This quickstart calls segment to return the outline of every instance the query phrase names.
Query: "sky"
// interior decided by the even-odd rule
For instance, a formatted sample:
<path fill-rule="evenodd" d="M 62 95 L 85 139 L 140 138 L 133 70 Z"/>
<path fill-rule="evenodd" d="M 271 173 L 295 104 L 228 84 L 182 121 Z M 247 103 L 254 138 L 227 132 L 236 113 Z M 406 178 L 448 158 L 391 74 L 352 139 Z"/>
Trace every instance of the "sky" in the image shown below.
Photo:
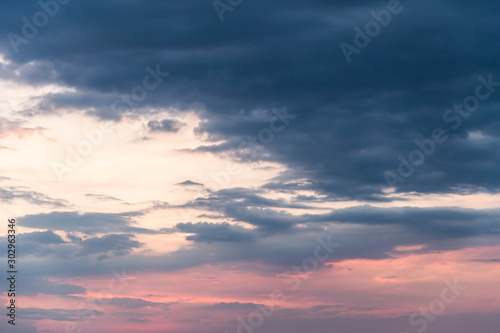
<path fill-rule="evenodd" d="M 434 333 L 471 332 L 498 333 L 500 306 L 498 279 L 500 272 L 500 64 L 499 5 L 498 1 L 428 0 L 352 1 L 174 0 L 4 0 L 0 6 L 0 186 L 2 270 L 7 275 L 8 219 L 16 219 L 16 326 L 2 313 L 0 333 L 106 332 L 189 333 L 365 333 Z M 9 281 L 4 277 L 0 297 L 4 309 L 10 304 Z"/>

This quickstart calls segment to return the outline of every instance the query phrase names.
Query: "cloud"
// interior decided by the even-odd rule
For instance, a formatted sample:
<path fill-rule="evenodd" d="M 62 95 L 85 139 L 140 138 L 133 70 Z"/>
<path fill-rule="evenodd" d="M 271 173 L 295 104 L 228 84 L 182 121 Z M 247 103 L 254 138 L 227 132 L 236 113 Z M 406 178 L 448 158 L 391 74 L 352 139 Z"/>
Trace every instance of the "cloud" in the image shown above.
<path fill-rule="evenodd" d="M 69 233 L 66 235 L 69 241 L 64 241 L 61 237 L 50 230 L 43 232 L 22 233 L 18 235 L 18 239 L 23 244 L 23 251 L 17 256 L 44 258 L 53 257 L 53 258 L 69 260 L 84 257 L 102 259 L 111 258 L 128 254 L 137 248 L 141 248 L 143 244 L 133 239 L 135 235 L 125 234 L 106 234 L 100 237 L 89 237 L 81 238 Z M 7 246 L 7 242 L 6 238 L 1 238 L 0 243 Z"/>
<path fill-rule="evenodd" d="M 0 139 L 12 135 L 17 136 L 20 140 L 30 136 L 37 135 L 46 138 L 44 134 L 45 128 L 41 127 L 31 128 L 25 126 L 27 121 L 19 120 L 11 120 L 0 116 Z"/>
<path fill-rule="evenodd" d="M 201 222 L 199 223 L 178 223 L 175 227 L 179 232 L 186 233 L 191 233 L 195 235 L 186 236 L 186 240 L 198 242 L 238 242 L 249 241 L 255 238 L 256 235 L 250 230 L 239 226 L 232 225 L 228 223 L 215 223 Z"/>
<path fill-rule="evenodd" d="M 147 124 L 149 131 L 154 132 L 172 132 L 174 133 L 178 131 L 182 126 L 182 124 L 178 121 L 171 119 L 163 119 L 165 120 L 155 121 L 149 121 Z"/>
<path fill-rule="evenodd" d="M 56 245 L 64 243 L 64 241 L 61 237 L 50 230 L 47 230 L 49 231 L 27 233 L 19 234 L 19 239 L 23 242 L 31 242 L 50 245 L 54 244 Z"/>
<path fill-rule="evenodd" d="M 18 280 L 19 289 L 23 291 L 22 294 L 26 296 L 34 296 L 42 294 L 45 295 L 55 295 L 59 296 L 74 295 L 78 295 L 85 294 L 86 290 L 84 287 L 72 284 L 66 283 L 60 283 L 51 281 L 39 276 L 26 276 Z"/>
<path fill-rule="evenodd" d="M 87 234 L 108 233 L 122 232 L 125 233 L 154 234 L 166 232 L 161 230 L 154 230 L 132 226 L 134 217 L 141 216 L 146 211 L 134 211 L 136 212 L 112 213 L 89 213 L 67 212 L 54 212 L 42 214 L 31 215 L 27 215 L 20 219 L 19 224 L 26 227 L 41 229 L 48 229 L 65 231 L 70 232 L 82 232 Z"/>
<path fill-rule="evenodd" d="M 232 222 L 212 222 L 180 223 L 170 229 L 153 230 L 132 226 L 133 218 L 141 215 L 141 211 L 114 214 L 57 212 L 27 216 L 18 220 L 21 226 L 69 232 L 82 232 L 88 235 L 104 234 L 98 237 L 69 237 L 71 242 L 56 244 L 41 244 L 44 239 L 60 242 L 59 237 L 50 231 L 29 235 L 25 247 L 25 254 L 44 258 L 39 264 L 28 257 L 29 269 L 41 276 L 46 276 L 44 272 L 64 276 L 72 276 L 109 273 L 109 265 L 136 270 L 171 271 L 208 264 L 219 264 L 231 261 L 260 262 L 277 267 L 285 267 L 295 264 L 311 254 L 317 244 L 316 238 L 331 234 L 333 241 L 342 244 L 330 261 L 336 262 L 348 259 L 380 259 L 393 257 L 396 247 L 421 245 L 411 253 L 425 253 L 461 249 L 469 247 L 498 244 L 498 209 L 465 209 L 454 207 L 438 207 L 430 208 L 402 207 L 382 208 L 366 205 L 333 210 L 325 213 L 292 214 L 279 208 L 259 208 L 260 199 L 251 196 L 242 204 L 239 200 L 240 196 L 235 195 L 233 200 L 221 198 L 216 195 L 213 204 L 206 202 L 199 208 L 209 208 Z M 133 252 L 143 244 L 133 238 L 135 234 L 183 233 L 191 244 L 164 255 L 146 255 Z M 72 262 L 71 258 L 82 258 L 78 265 Z M 277 200 L 272 204 L 287 205 L 288 203 Z M 249 224 L 254 228 L 244 227 L 239 223 Z M 61 266 L 61 257 L 67 265 Z M 231 193 L 244 192 L 240 190 Z"/>
<path fill-rule="evenodd" d="M 129 253 L 135 248 L 140 248 L 143 244 L 137 241 L 130 239 L 134 237 L 133 235 L 123 234 L 109 234 L 101 237 L 90 238 L 83 240 L 81 244 L 82 248 L 81 255 L 86 256 L 86 255 L 99 254 L 101 259 L 107 257 L 108 253 L 112 256 L 121 256 Z"/>
<path fill-rule="evenodd" d="M 311 200 L 306 200 L 306 204 L 295 201 L 288 201 L 281 199 L 269 199 L 263 196 L 267 192 L 251 189 L 236 188 L 211 192 L 208 197 L 200 197 L 185 205 L 191 208 L 202 208 L 217 212 L 223 216 L 237 222 L 244 222 L 252 225 L 265 234 L 271 234 L 277 232 L 296 232 L 298 226 L 306 224 L 311 228 L 316 224 L 328 223 L 333 224 L 357 224 L 374 226 L 381 225 L 391 225 L 400 226 L 416 232 L 447 238 L 471 237 L 483 234 L 494 234 L 500 231 L 498 227 L 498 209 L 465 209 L 457 207 L 441 207 L 423 208 L 407 206 L 382 208 L 369 205 L 352 206 L 347 208 L 332 210 L 328 213 L 317 214 L 305 213 L 291 213 L 284 208 L 298 208 L 310 210 L 315 207 L 307 205 Z"/>
<path fill-rule="evenodd" d="M 194 267 L 225 265 L 237 268 L 255 263 L 254 273 L 279 273 L 313 255 L 319 237 L 329 235 L 341 245 L 325 265 L 351 259 L 379 259 L 499 244 L 499 209 L 464 209 L 456 207 L 387 207 L 389 202 L 410 200 L 399 194 L 441 194 L 499 193 L 500 89 L 496 89 L 456 130 L 442 115 L 475 91 L 479 75 L 500 81 L 498 15 L 500 4 L 494 1 L 405 1 L 403 11 L 348 64 L 338 44 L 342 42 L 354 43 L 355 27 L 363 28 L 385 4 L 374 0 L 248 1 L 226 13 L 222 23 L 211 1 L 109 1 L 85 0 L 61 6 L 61 13 L 16 52 L 7 37 L 0 40 L 0 74 L 6 81 L 34 86 L 57 85 L 63 89 L 30 97 L 29 105 L 14 105 L 8 118 L 0 118 L 0 139 L 43 137 L 51 128 L 22 120 L 74 114 L 91 116 L 97 120 L 138 121 L 141 130 L 134 145 L 163 133 L 180 139 L 189 125 L 159 115 L 160 109 L 179 116 L 188 111 L 201 121 L 194 130 L 198 147 L 187 141 L 184 151 L 190 154 L 213 154 L 258 168 L 269 164 L 281 171 L 260 187 L 246 177 L 247 186 L 220 190 L 206 189 L 202 197 L 172 208 L 159 200 L 150 208 L 119 213 L 89 212 L 79 208 L 68 212 L 69 203 L 25 187 L 0 187 L 0 201 L 7 204 L 21 202 L 59 211 L 26 210 L 18 225 L 38 231 L 19 234 L 25 280 L 24 295 L 83 295 L 85 287 L 59 281 L 63 277 L 110 275 L 111 269 L 169 272 Z M 401 331 L 408 318 L 347 318 L 338 316 L 337 307 L 329 305 L 303 308 L 283 308 L 262 328 L 263 332 L 339 331 Z M 443 128 L 449 139 L 434 150 L 408 179 L 388 191 L 384 172 L 398 167 L 437 127 Z M 40 6 L 35 2 L 5 1 L 0 28 L 3 37 L 12 32 L 22 34 L 23 17 L 31 19 Z M 139 223 L 150 211 L 185 208 L 199 211 L 196 220 L 157 230 L 141 227 Z M 113 109 L 114 101 L 132 94 L 144 81 L 147 65 L 172 74 L 135 106 Z M 188 240 L 168 254 L 141 253 L 145 236 L 179 233 Z M 441 317 L 435 329 L 451 333 L 463 323 L 476 324 L 486 319 L 485 333 L 499 331 L 492 315 L 463 315 L 459 318 Z M 70 310 L 30 308 L 28 320 L 76 321 Z M 117 306 L 128 309 L 169 308 L 166 304 L 125 297 L 115 299 Z M 214 310 L 247 310 L 255 304 L 231 301 L 209 305 Z M 126 203 L 113 196 L 87 193 L 86 198 L 103 203 Z M 138 313 L 128 316 L 130 325 L 147 321 Z M 187 180 L 176 185 L 194 188 L 203 184 Z M 347 201 L 348 208 L 328 210 L 338 201 Z M 21 150 L 10 152 L 0 145 L 0 154 L 18 154 Z M 223 331 L 206 324 L 205 331 Z M 172 226 L 170 211 L 163 218 Z M 494 264 L 499 260 L 493 258 L 480 260 Z M 272 138 L 266 144 L 262 138 L 265 133 Z M 387 280 L 396 275 L 380 274 Z M 410 249 L 402 254 L 397 247 Z"/>
<path fill-rule="evenodd" d="M 123 200 L 110 196 L 106 195 L 96 194 L 85 194 L 86 197 L 91 198 L 97 201 L 117 201 L 122 202 Z"/>
<path fill-rule="evenodd" d="M 500 259 L 474 259 L 476 260 L 472 260 L 475 261 L 479 262 L 492 263 L 496 263 L 494 264 L 500 263 Z"/>
<path fill-rule="evenodd" d="M 201 197 L 197 198 L 187 205 L 185 206 L 194 207 L 212 207 L 212 209 L 217 209 L 228 206 L 228 202 L 231 202 L 231 206 L 245 207 L 247 206 L 270 207 L 290 208 L 301 209 L 311 209 L 316 207 L 296 202 L 290 202 L 283 199 L 271 199 L 262 195 L 267 194 L 265 190 L 254 189 L 250 188 L 229 188 L 211 192 L 208 197 Z"/>
<path fill-rule="evenodd" d="M 186 180 L 186 181 L 179 183 L 175 184 L 177 185 L 182 186 L 204 186 L 203 184 L 191 181 L 192 180 Z"/>
<path fill-rule="evenodd" d="M 202 309 L 213 310 L 221 311 L 236 310 L 240 311 L 257 310 L 257 307 L 265 306 L 262 304 L 249 303 L 231 302 L 219 302 L 221 303 L 216 303 L 211 305 L 203 306 Z"/>
<path fill-rule="evenodd" d="M 159 307 L 165 310 L 169 308 L 169 304 L 170 305 L 174 303 L 168 303 L 152 302 L 143 300 L 139 298 L 134 298 L 125 297 L 121 298 L 116 298 L 106 299 L 106 301 L 109 301 L 111 305 L 129 309 L 137 309 L 149 307 Z"/>
<path fill-rule="evenodd" d="M 53 333 L 51 332 L 42 332 L 37 330 L 36 327 L 31 324 L 29 324 L 25 322 L 16 320 L 15 331 L 19 333 Z M 5 320 L 0 322 L 0 331 L 3 332 L 9 332 L 9 330 L 12 330 L 12 325 L 7 322 L 7 320 Z"/>
<path fill-rule="evenodd" d="M 289 168 L 285 175 L 289 183 L 307 179 L 311 190 L 338 200 L 354 199 L 370 201 L 384 200 L 385 170 L 397 168 L 399 155 L 405 156 L 416 149 L 414 139 L 424 139 L 436 127 L 446 128 L 449 137 L 411 178 L 397 185 L 397 192 L 446 193 L 487 191 L 498 192 L 500 185 L 497 169 L 500 117 L 494 110 L 500 95 L 495 93 L 468 119 L 460 130 L 454 132 L 442 118 L 443 113 L 475 90 L 478 76 L 491 74 L 500 81 L 500 66 L 494 61 L 500 53 L 500 49 L 494 45 L 497 3 L 489 1 L 474 4 L 461 2 L 410 3 L 348 66 L 339 46 L 341 42 L 353 43 L 355 25 L 361 27 L 372 19 L 369 11 L 382 9 L 377 1 L 346 2 L 254 1 L 230 13 L 222 24 L 211 5 L 189 0 L 180 5 L 131 1 L 124 5 L 114 0 L 105 4 L 95 1 L 75 3 L 34 39 L 15 55 L 7 38 L 0 41 L 0 49 L 11 63 L 1 65 L 6 77 L 30 83 L 57 83 L 77 90 L 46 95 L 39 107 L 47 112 L 75 107 L 106 118 L 121 119 L 109 109 L 113 101 L 142 82 L 146 67 L 161 64 L 162 71 L 172 72 L 169 80 L 150 93 L 141 106 L 128 112 L 146 113 L 153 107 L 195 110 L 203 121 L 198 132 L 224 142 L 218 146 L 218 153 L 233 152 L 237 157 L 238 145 L 249 136 L 257 136 L 273 117 L 271 110 L 286 105 L 290 113 L 298 116 L 268 145 L 259 145 L 267 153 L 245 158 L 251 161 L 269 161 L 281 163 Z M 6 34 L 20 29 L 20 18 L 37 9 L 36 5 L 10 4 L 5 9 L 9 18 L 0 24 L 0 30 Z M 151 123 L 151 130 L 175 132 L 176 127 L 169 118 Z M 89 29 L 87 16 L 78 14 L 96 12 L 102 13 Z M 470 133 L 482 133 L 489 142 L 478 142 Z M 470 11 L 476 12 L 481 21 L 470 20 Z M 131 16 L 139 29 L 127 28 Z M 420 23 L 423 16 L 428 20 L 423 31 Z M 455 15 L 443 17 L 441 12 L 451 12 Z M 181 32 L 176 28 L 181 25 L 187 28 Z M 278 178 L 274 183 L 286 187 Z"/>
<path fill-rule="evenodd" d="M 40 205 L 56 207 L 67 207 L 67 201 L 62 199 L 56 199 L 44 194 L 35 191 L 27 190 L 26 187 L 20 186 L 11 186 L 9 187 L 4 187 L 0 188 L 0 200 L 7 203 L 11 203 L 15 201 L 20 199 L 34 205 Z"/>
<path fill-rule="evenodd" d="M 19 311 L 23 318 L 30 320 L 44 320 L 65 321 L 72 322 L 81 320 L 80 313 L 93 313 L 97 315 L 102 315 L 104 312 L 85 309 L 78 310 L 56 309 L 32 308 L 23 308 Z"/>
<path fill-rule="evenodd" d="M 128 320 L 129 322 L 140 323 L 144 323 L 151 322 L 151 320 L 145 319 L 129 318 Z"/>

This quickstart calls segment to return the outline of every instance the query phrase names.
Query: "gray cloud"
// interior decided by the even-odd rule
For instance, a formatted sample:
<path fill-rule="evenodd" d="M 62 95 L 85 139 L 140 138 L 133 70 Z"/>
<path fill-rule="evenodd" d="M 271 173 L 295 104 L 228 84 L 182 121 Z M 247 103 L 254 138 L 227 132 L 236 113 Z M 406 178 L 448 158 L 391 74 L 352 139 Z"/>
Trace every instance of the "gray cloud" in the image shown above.
<path fill-rule="evenodd" d="M 117 198 L 112 196 L 97 194 L 85 194 L 86 197 L 93 199 L 97 201 L 114 201 L 123 202 L 123 200 Z"/>
<path fill-rule="evenodd" d="M 262 304 L 251 303 L 229 302 L 219 302 L 221 303 L 216 303 L 211 305 L 203 306 L 202 309 L 213 310 L 222 310 L 220 311 L 235 310 L 241 311 L 256 310 L 258 306 L 265 306 Z"/>
<path fill-rule="evenodd" d="M 500 119 L 495 107 L 500 95 L 495 93 L 455 132 L 442 119 L 443 112 L 473 92 L 479 75 L 491 74 L 500 81 L 499 66 L 495 60 L 500 53 L 495 31 L 497 3 L 493 1 L 474 3 L 444 1 L 429 3 L 405 3 L 405 9 L 348 66 L 339 47 L 341 41 L 352 43 L 355 26 L 362 26 L 372 18 L 369 11 L 382 9 L 377 1 L 342 2 L 310 1 L 278 1 L 271 3 L 259 0 L 238 8 L 222 24 L 210 3 L 189 0 L 180 5 L 133 1 L 117 6 L 114 0 L 104 4 L 96 1 L 72 2 L 57 19 L 57 24 L 48 25 L 16 55 L 7 39 L 0 42 L 0 49 L 13 63 L 1 65 L 6 77 L 31 83 L 54 82 L 76 88 L 76 92 L 46 95 L 39 108 L 46 110 L 77 106 L 103 118 L 121 118 L 108 107 L 121 94 L 127 93 L 143 79 L 145 67 L 160 64 L 163 71 L 171 72 L 168 82 L 151 92 L 141 107 L 130 111 L 143 113 L 152 107 L 171 107 L 196 110 L 204 122 L 198 130 L 213 139 L 226 141 L 218 152 L 237 151 L 238 146 L 249 134 L 254 136 L 268 123 L 272 108 L 285 105 L 298 118 L 262 149 L 266 152 L 246 159 L 279 162 L 289 167 L 286 177 L 291 181 L 308 180 L 308 186 L 319 194 L 342 200 L 352 198 L 370 201 L 383 200 L 386 184 L 383 172 L 398 166 L 398 155 L 408 154 L 416 148 L 414 139 L 427 137 L 434 128 L 443 126 L 451 138 L 440 146 L 412 178 L 397 186 L 397 191 L 414 191 L 422 193 L 455 193 L 459 191 L 499 191 L 500 185 L 497 166 Z M 37 9 L 35 4 L 7 3 L 5 8 L 8 18 L 0 24 L 0 32 L 20 31 L 22 16 Z M 471 135 L 475 131 L 492 138 L 481 146 Z M 172 123 L 151 125 L 157 129 L 173 130 Z M 83 13 L 95 13 L 92 28 Z M 38 66 L 21 66 L 33 60 Z M 286 186 L 279 178 L 274 184 Z M 426 20 L 425 28 L 420 23 L 423 16 Z M 186 27 L 181 33 L 177 26 Z M 455 14 L 443 16 L 443 12 Z"/>
<path fill-rule="evenodd" d="M 187 180 L 185 181 L 177 184 L 175 185 L 186 186 L 204 186 L 203 184 L 191 181 L 192 180 Z"/>
<path fill-rule="evenodd" d="M 237 242 L 248 241 L 254 239 L 256 235 L 251 231 L 242 227 L 232 225 L 228 223 L 213 223 L 202 222 L 198 223 L 181 223 L 176 225 L 175 227 L 179 232 L 186 233 L 193 233 L 194 235 L 186 237 L 186 240 L 198 242 Z"/>
<path fill-rule="evenodd" d="M 177 132 L 182 127 L 181 123 L 175 120 L 171 119 L 162 119 L 164 120 L 156 121 L 149 121 L 147 124 L 148 129 L 152 132 Z"/>
<path fill-rule="evenodd" d="M 97 315 L 102 315 L 104 312 L 86 309 L 77 310 L 57 309 L 30 308 L 21 308 L 20 313 L 25 319 L 32 320 L 43 320 L 66 321 L 77 321 L 81 320 L 80 313 L 94 313 Z"/>
<path fill-rule="evenodd" d="M 129 322 L 141 323 L 144 323 L 151 322 L 151 320 L 145 319 L 132 318 L 134 317 L 128 319 Z"/>
<path fill-rule="evenodd" d="M 19 219 L 20 226 L 41 230 L 20 235 L 24 276 L 33 276 L 23 288 L 27 296 L 43 293 L 64 296 L 85 293 L 84 287 L 53 282 L 47 278 L 109 274 L 112 267 L 143 271 L 171 271 L 208 264 L 223 265 L 237 261 L 245 265 L 265 263 L 273 267 L 259 268 L 261 273 L 279 273 L 311 255 L 318 238 L 328 234 L 341 245 L 329 262 L 358 258 L 373 259 L 391 258 L 396 245 L 423 245 L 415 254 L 498 244 L 499 209 L 463 209 L 456 207 L 418 208 L 414 207 L 380 208 L 368 205 L 338 209 L 322 214 L 310 213 L 317 204 L 338 201 L 388 202 L 398 200 L 401 192 L 445 194 L 500 193 L 500 115 L 498 111 L 500 91 L 494 93 L 455 130 L 443 118 L 443 113 L 475 90 L 479 74 L 500 81 L 498 15 L 500 4 L 496 1 L 404 1 L 404 9 L 348 66 L 339 47 L 339 42 L 353 42 L 354 28 L 372 20 L 370 12 L 386 5 L 375 0 L 247 1 L 220 21 L 210 1 L 108 1 L 86 0 L 60 7 L 62 12 L 16 53 L 6 37 L 0 40 L 0 53 L 9 61 L 0 63 L 0 75 L 6 80 L 34 85 L 53 83 L 73 89 L 32 98 L 33 108 L 19 107 L 14 114 L 24 119 L 46 114 L 74 112 L 117 121 L 138 115 L 155 115 L 157 109 L 194 110 L 202 121 L 194 133 L 205 140 L 202 146 L 187 150 L 193 154 L 203 153 L 219 154 L 245 163 L 274 162 L 287 169 L 260 188 L 235 188 L 209 192 L 181 207 L 203 210 L 199 218 L 211 217 L 231 223 L 181 222 L 174 227 L 155 230 L 139 227 L 135 220 L 153 210 L 170 207 L 160 201 L 147 210 L 111 214 L 90 212 L 53 212 L 27 215 Z M 290 332 L 339 330 L 384 332 L 402 330 L 408 318 L 339 318 L 337 308 L 322 305 L 311 310 L 281 309 L 261 332 Z M 398 155 L 406 158 L 416 148 L 415 139 L 426 139 L 435 127 L 443 127 L 448 137 L 409 179 L 395 186 L 395 193 L 387 193 L 384 171 L 398 167 Z M 172 74 L 136 108 L 111 109 L 112 102 L 143 81 L 146 65 Z M 190 244 L 166 255 L 147 255 L 134 253 L 141 245 L 133 236 L 175 233 L 185 234 Z M 22 16 L 31 17 L 39 8 L 36 2 L 4 1 L 0 34 L 21 33 Z M 8 204 L 21 200 L 37 206 L 65 208 L 68 202 L 22 187 L 1 187 L 0 201 Z M 484 333 L 498 332 L 495 315 L 442 316 L 434 328 L 444 333 L 456 331 L 456 324 L 481 328 Z M 296 118 L 288 123 L 282 119 L 283 131 L 275 131 L 271 144 L 258 143 L 258 135 L 276 116 L 271 109 L 285 106 Z M 175 135 L 183 125 L 171 119 L 160 119 L 144 124 L 148 137 L 162 132 Z M 14 131 L 43 135 L 44 128 L 28 127 L 24 121 L 0 119 L 0 138 Z M 76 320 L 69 310 L 28 309 L 27 319 Z M 124 308 L 161 307 L 160 303 L 128 298 L 115 300 Z M 245 308 L 248 303 L 216 303 L 212 308 Z M 87 194 L 87 198 L 109 203 L 120 199 L 109 196 Z M 267 198 L 274 193 L 286 193 L 291 200 Z M 250 145 L 249 136 L 257 147 L 241 149 L 242 142 Z M 139 314 L 130 317 L 132 322 L 145 322 Z M 66 242 L 53 231 L 67 233 Z M 202 185 L 186 180 L 181 186 Z M 206 327 L 206 332 L 220 332 L 219 328 Z M 477 259 L 495 264 L 499 259 Z M 25 327 L 26 333 L 37 329 Z"/>
<path fill-rule="evenodd" d="M 70 232 L 82 232 L 88 234 L 121 232 L 126 233 L 155 234 L 165 232 L 159 229 L 159 231 L 132 226 L 134 222 L 133 218 L 140 216 L 151 209 L 147 209 L 143 211 L 128 212 L 112 214 L 113 213 L 89 213 L 67 212 L 55 212 L 43 214 L 31 215 L 27 215 L 19 219 L 19 224 L 26 227 L 41 229 L 48 229 L 65 231 Z"/>
<path fill-rule="evenodd" d="M 97 237 L 85 239 L 81 243 L 82 248 L 81 255 L 101 254 L 100 257 L 102 259 L 107 257 L 108 255 L 113 256 L 119 256 L 127 254 L 131 252 L 135 248 L 140 248 L 143 244 L 137 241 L 130 239 L 134 237 L 133 235 L 121 234 L 109 234 L 102 237 Z"/>
<path fill-rule="evenodd" d="M 60 244 L 64 243 L 63 239 L 52 231 L 48 231 L 40 232 L 24 233 L 18 236 L 21 242 L 31 242 L 50 245 L 53 244 L 57 245 Z"/>
<path fill-rule="evenodd" d="M 0 201 L 10 203 L 20 199 L 34 205 L 40 205 L 52 207 L 66 207 L 68 203 L 65 200 L 52 198 L 50 196 L 34 191 L 29 190 L 23 186 L 12 186 L 0 188 Z"/>
<path fill-rule="evenodd" d="M 18 285 L 23 295 L 28 296 L 33 296 L 42 294 L 47 295 L 54 295 L 61 296 L 85 294 L 86 292 L 86 288 L 80 286 L 66 283 L 58 283 L 50 281 L 38 275 L 29 276 L 29 275 L 23 277 L 18 281 Z"/>
<path fill-rule="evenodd" d="M 70 233 L 66 235 L 70 241 L 66 242 L 60 236 L 49 230 L 44 232 L 23 233 L 18 235 L 18 240 L 22 245 L 21 251 L 16 256 L 24 258 L 32 256 L 39 258 L 45 258 L 50 257 L 68 260 L 85 257 L 101 260 L 107 259 L 128 254 L 135 249 L 142 247 L 143 244 L 133 239 L 135 235 L 125 234 L 106 234 L 100 237 L 90 237 L 80 238 Z M 6 238 L 1 238 L 0 244 L 6 247 L 8 243 Z"/>
<path fill-rule="evenodd" d="M 131 309 L 138 309 L 148 307 L 159 307 L 164 309 L 168 309 L 169 305 L 173 304 L 172 303 L 168 303 L 152 302 L 143 300 L 139 298 L 132 298 L 125 297 L 121 298 L 117 298 L 107 299 L 110 303 L 112 305 L 124 308 Z"/>

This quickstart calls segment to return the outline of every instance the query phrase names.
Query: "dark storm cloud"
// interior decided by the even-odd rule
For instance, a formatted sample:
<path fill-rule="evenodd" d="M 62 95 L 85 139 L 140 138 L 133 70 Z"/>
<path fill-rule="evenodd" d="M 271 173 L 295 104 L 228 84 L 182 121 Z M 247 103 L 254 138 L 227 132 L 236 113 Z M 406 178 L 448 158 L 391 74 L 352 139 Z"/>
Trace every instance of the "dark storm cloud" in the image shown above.
<path fill-rule="evenodd" d="M 47 110 L 67 106 L 78 106 L 95 114 L 118 119 L 109 109 L 111 101 L 121 94 L 129 94 L 132 88 L 142 82 L 146 66 L 159 66 L 172 75 L 143 102 L 137 112 L 147 112 L 148 107 L 194 108 L 205 121 L 201 129 L 212 137 L 237 142 L 261 129 L 266 123 L 260 116 L 248 122 L 256 110 L 268 110 L 285 105 L 298 118 L 264 148 L 271 154 L 256 155 L 253 160 L 264 159 L 284 163 L 292 169 L 286 175 L 290 181 L 306 179 L 317 193 L 341 200 L 352 198 L 371 201 L 384 200 L 382 189 L 387 185 L 383 174 L 387 170 L 397 168 L 399 155 L 406 157 L 415 148 L 414 139 L 428 137 L 434 128 L 443 126 L 450 136 L 411 178 L 397 185 L 397 190 L 422 192 L 499 191 L 500 179 L 497 166 L 500 162 L 499 149 L 500 116 L 495 105 L 499 100 L 500 92 L 495 93 L 455 132 L 441 119 L 444 112 L 475 91 L 478 76 L 492 74 L 495 81 L 500 81 L 500 67 L 497 60 L 500 53 L 496 13 L 500 8 L 497 1 L 469 2 L 444 1 L 436 2 L 401 2 L 404 8 L 360 54 L 354 54 L 352 63 L 348 65 L 339 46 L 340 42 L 353 43 L 355 26 L 363 27 L 373 18 L 369 11 L 385 9 L 386 4 L 378 1 L 253 1 L 237 7 L 221 22 L 210 1 L 189 0 L 178 3 L 159 1 L 93 1 L 73 2 L 61 7 L 59 14 L 31 40 L 16 55 L 6 37 L 0 43 L 0 49 L 14 63 L 1 65 L 6 77 L 31 83 L 54 82 L 74 87 L 77 91 L 49 95 L 42 103 Z M 21 17 L 33 15 L 40 8 L 34 3 L 7 1 L 2 6 L 6 15 L 0 26 L 0 33 L 21 32 Z M 473 131 L 492 137 L 492 141 L 482 144 L 469 135 Z M 235 149 L 237 145 L 227 145 L 225 149 Z M 26 65 L 34 60 L 37 65 Z"/>

